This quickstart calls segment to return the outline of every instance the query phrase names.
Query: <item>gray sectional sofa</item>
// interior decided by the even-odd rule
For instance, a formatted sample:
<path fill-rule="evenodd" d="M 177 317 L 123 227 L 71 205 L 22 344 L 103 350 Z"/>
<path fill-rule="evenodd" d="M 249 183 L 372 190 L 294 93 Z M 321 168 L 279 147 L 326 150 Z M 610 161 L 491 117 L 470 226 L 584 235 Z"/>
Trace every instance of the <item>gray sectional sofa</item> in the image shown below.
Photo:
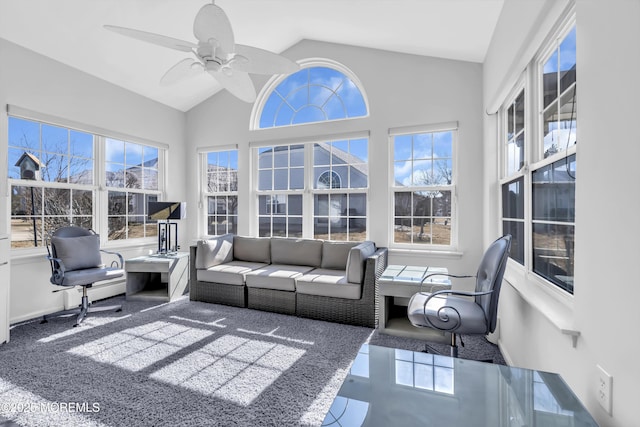
<path fill-rule="evenodd" d="M 227 234 L 198 242 L 190 248 L 190 300 L 231 305 L 376 328 L 378 309 L 376 294 L 376 280 L 387 266 L 387 248 L 377 248 L 373 242 L 341 242 L 312 239 L 278 238 L 253 238 Z"/>

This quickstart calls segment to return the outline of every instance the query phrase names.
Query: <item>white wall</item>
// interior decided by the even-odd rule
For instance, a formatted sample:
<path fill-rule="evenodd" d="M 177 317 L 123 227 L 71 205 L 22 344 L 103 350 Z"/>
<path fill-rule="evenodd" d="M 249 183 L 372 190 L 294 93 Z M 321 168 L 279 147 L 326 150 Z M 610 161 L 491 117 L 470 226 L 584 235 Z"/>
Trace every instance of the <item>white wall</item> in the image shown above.
<path fill-rule="evenodd" d="M 640 154 L 640 144 L 632 128 L 640 114 L 639 97 L 640 41 L 640 1 L 636 0 L 577 0 L 578 141 L 577 156 L 575 268 L 575 296 L 562 303 L 540 290 L 540 286 L 511 266 L 507 274 L 514 286 L 504 284 L 500 302 L 501 335 L 499 344 L 512 364 L 557 372 L 561 374 L 602 427 L 625 427 L 638 425 L 637 390 L 640 380 L 640 364 L 636 363 L 640 345 L 634 329 L 640 324 L 640 293 L 634 268 L 640 258 L 640 247 L 634 239 L 640 235 L 640 223 L 636 220 L 640 202 L 636 189 L 638 181 L 636 162 Z M 568 2 L 506 0 L 501 18 L 484 65 L 485 106 L 490 109 L 498 102 L 504 101 L 503 84 L 513 84 L 522 64 L 530 60 L 532 54 Z M 494 168 L 485 170 L 485 236 L 499 229 L 497 206 L 497 174 Z M 596 401 L 596 363 L 613 375 L 613 415 L 607 414 Z M 495 161 L 496 136 L 494 117 L 485 119 L 485 165 Z M 567 326 L 581 332 L 574 348 L 570 337 L 559 330 L 560 326 Z"/>
<path fill-rule="evenodd" d="M 188 156 L 193 155 L 198 148 L 232 144 L 239 144 L 239 234 L 251 233 L 251 223 L 256 221 L 250 215 L 250 166 L 248 145 L 250 141 L 277 139 L 364 130 L 370 131 L 369 160 L 370 177 L 369 208 L 369 236 L 379 246 L 389 246 L 390 197 L 388 193 L 389 173 L 389 149 L 388 128 L 393 127 L 459 121 L 458 189 L 459 209 L 459 246 L 462 256 L 436 257 L 422 252 L 414 254 L 394 253 L 390 262 L 418 264 L 444 265 L 456 270 L 475 272 L 482 250 L 482 164 L 479 160 L 482 156 L 482 77 L 480 64 L 408 55 L 313 41 L 303 41 L 288 50 L 285 54 L 295 60 L 310 58 L 326 58 L 340 63 L 350 69 L 360 81 L 368 98 L 370 109 L 370 117 L 337 122 L 328 125 L 309 124 L 286 129 L 249 130 L 251 106 L 232 98 L 226 91 L 218 94 L 188 112 L 187 117 L 188 143 Z M 196 194 L 192 191 L 189 195 L 189 215 L 195 218 Z M 198 176 L 195 167 L 189 174 L 189 188 L 196 188 Z M 204 233 L 204 229 L 195 230 L 196 224 L 191 223 L 190 235 L 195 238 Z M 259 91 L 266 82 L 266 77 L 253 78 Z"/>
<path fill-rule="evenodd" d="M 2 217 L 0 224 L 0 233 L 6 231 L 10 203 L 7 179 L 7 122 L 6 105 L 10 104 L 49 115 L 84 124 L 170 145 L 168 199 L 179 199 L 185 191 L 186 181 L 183 171 L 187 162 L 183 145 L 185 134 L 185 117 L 183 113 L 137 95 L 20 47 L 5 40 L 0 39 L 0 122 L 0 210 Z M 12 322 L 23 320 L 63 308 L 64 292 L 52 293 L 54 286 L 49 283 L 50 269 L 42 251 L 28 251 L 29 256 L 24 256 L 24 251 L 12 251 L 11 272 L 11 308 L 10 315 Z M 127 257 L 132 257 L 154 247 L 154 241 L 148 248 L 111 246 L 121 251 Z M 113 291 L 122 292 L 121 286 Z"/>

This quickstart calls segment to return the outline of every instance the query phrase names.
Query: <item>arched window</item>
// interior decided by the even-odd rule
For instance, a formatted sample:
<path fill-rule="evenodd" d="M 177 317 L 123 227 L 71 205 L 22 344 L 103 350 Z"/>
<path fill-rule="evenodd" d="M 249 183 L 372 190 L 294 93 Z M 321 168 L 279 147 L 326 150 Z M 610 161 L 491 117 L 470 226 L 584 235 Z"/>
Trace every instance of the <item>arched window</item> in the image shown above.
<path fill-rule="evenodd" d="M 324 171 L 318 178 L 318 183 L 317 188 L 336 189 L 341 187 L 341 179 L 338 173 L 334 171 Z"/>
<path fill-rule="evenodd" d="M 313 59 L 303 62 L 301 70 L 288 76 L 275 77 L 265 85 L 254 106 L 251 118 L 251 130 L 276 128 L 288 141 L 276 140 L 273 144 L 263 141 L 255 144 L 253 151 L 256 178 L 255 187 L 258 236 L 310 237 L 328 240 L 361 241 L 367 239 L 368 144 L 368 131 L 356 131 L 341 135 L 335 133 L 331 121 L 364 117 L 368 116 L 366 96 L 356 76 L 345 67 L 333 61 Z M 301 129 L 292 129 L 293 124 L 316 123 L 315 127 L 306 129 L 313 133 L 317 131 L 330 136 L 325 137 L 311 135 L 311 140 L 285 137 Z"/>
<path fill-rule="evenodd" d="M 365 99 L 354 78 L 348 76 L 345 72 L 325 66 L 313 66 L 299 71 L 287 77 L 276 85 L 271 91 L 263 104 L 258 124 L 258 128 L 267 128 L 299 124 L 366 116 L 368 113 Z"/>

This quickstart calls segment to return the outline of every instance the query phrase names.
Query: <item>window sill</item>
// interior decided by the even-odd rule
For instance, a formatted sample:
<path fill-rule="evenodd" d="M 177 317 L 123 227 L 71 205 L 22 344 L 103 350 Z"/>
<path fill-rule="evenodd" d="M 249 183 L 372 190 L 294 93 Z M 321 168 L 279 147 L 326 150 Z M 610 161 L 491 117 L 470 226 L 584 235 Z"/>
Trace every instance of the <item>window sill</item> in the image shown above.
<path fill-rule="evenodd" d="M 438 258 L 442 258 L 459 259 L 463 257 L 464 253 L 459 251 L 449 250 L 420 249 L 398 248 L 390 247 L 389 252 L 395 255 L 408 256 L 426 256 Z"/>
<path fill-rule="evenodd" d="M 574 327 L 573 304 L 573 297 L 553 288 L 553 286 L 547 283 L 536 275 L 532 273 L 525 271 L 524 267 L 510 260 L 504 275 L 505 282 L 509 284 L 517 293 L 524 300 L 548 320 L 562 333 L 571 337 L 573 347 L 577 347 L 577 341 L 581 333 Z"/>
<path fill-rule="evenodd" d="M 18 265 L 31 263 L 35 260 L 45 260 L 46 256 L 48 255 L 46 247 L 37 247 L 39 248 L 19 249 L 15 249 L 11 251 L 10 260 L 13 265 Z M 116 241 L 109 242 L 101 246 L 101 250 L 120 251 L 139 248 L 157 248 L 157 243 L 155 239 L 152 241 L 145 241 L 139 238 L 136 242 L 126 241 Z"/>

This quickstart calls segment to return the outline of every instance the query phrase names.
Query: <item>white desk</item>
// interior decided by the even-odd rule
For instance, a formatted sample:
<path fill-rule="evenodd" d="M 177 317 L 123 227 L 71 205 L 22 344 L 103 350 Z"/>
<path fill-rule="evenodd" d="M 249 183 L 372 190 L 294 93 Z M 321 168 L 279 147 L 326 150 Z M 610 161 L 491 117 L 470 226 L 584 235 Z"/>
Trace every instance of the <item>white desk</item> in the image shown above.
<path fill-rule="evenodd" d="M 407 307 L 410 297 L 420 291 L 420 283 L 427 275 L 437 273 L 449 273 L 446 268 L 436 267 L 389 265 L 378 279 L 378 292 L 380 315 L 378 328 L 381 333 L 392 335 L 446 343 L 450 343 L 450 335 L 430 328 L 422 328 L 414 327 L 409 321 L 407 315 Z M 422 290 L 426 292 L 434 292 L 441 289 L 451 289 L 451 282 L 447 276 L 431 276 L 422 286 Z"/>
<path fill-rule="evenodd" d="M 153 255 L 136 257 L 125 261 L 126 281 L 126 299 L 149 300 L 172 301 L 184 294 L 189 281 L 189 253 L 176 253 L 169 255 Z"/>

